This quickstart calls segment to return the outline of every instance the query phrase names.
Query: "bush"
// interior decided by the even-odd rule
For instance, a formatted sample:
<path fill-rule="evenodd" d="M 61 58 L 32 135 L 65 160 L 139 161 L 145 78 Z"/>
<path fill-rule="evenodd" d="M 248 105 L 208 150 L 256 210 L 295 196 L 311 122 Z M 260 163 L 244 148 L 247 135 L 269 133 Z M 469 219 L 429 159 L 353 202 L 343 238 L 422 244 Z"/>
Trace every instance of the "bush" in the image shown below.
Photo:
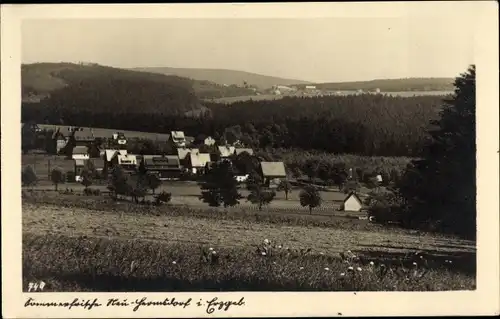
<path fill-rule="evenodd" d="M 87 188 L 85 188 L 83 192 L 84 192 L 84 195 L 90 196 L 94 195 L 92 196 L 99 196 L 101 193 L 99 189 Z"/>
<path fill-rule="evenodd" d="M 74 171 L 67 171 L 65 175 L 66 177 L 66 181 L 69 182 L 75 182 L 75 178 L 76 176 Z"/>
<path fill-rule="evenodd" d="M 171 193 L 168 193 L 164 191 L 160 192 L 155 198 L 156 200 L 155 204 L 157 205 L 161 205 L 163 203 L 167 203 L 171 201 Z"/>
<path fill-rule="evenodd" d="M 377 194 L 372 193 L 367 200 L 367 204 L 369 205 L 368 214 L 373 221 L 377 223 L 384 224 L 404 224 L 404 215 L 402 207 L 401 199 L 397 195 L 393 193 L 389 193 Z"/>

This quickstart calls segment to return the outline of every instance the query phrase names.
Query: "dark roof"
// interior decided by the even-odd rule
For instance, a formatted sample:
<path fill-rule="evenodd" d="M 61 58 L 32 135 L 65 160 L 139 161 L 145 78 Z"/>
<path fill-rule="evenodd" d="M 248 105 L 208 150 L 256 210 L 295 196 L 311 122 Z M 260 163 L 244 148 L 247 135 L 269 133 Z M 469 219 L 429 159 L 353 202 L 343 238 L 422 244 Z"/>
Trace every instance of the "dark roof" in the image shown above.
<path fill-rule="evenodd" d="M 159 156 L 145 155 L 141 158 L 143 158 L 144 164 L 146 168 L 153 169 L 178 169 L 180 168 L 180 164 L 179 157 L 170 155 L 164 156 Z"/>
<path fill-rule="evenodd" d="M 238 155 L 245 152 L 249 154 L 249 155 L 253 155 L 254 153 L 253 149 L 249 148 L 236 148 L 235 150 L 235 154 Z"/>
<path fill-rule="evenodd" d="M 73 154 L 88 154 L 88 150 L 87 146 L 75 146 L 73 149 Z"/>
<path fill-rule="evenodd" d="M 350 192 L 345 198 L 343 201 L 344 203 L 352 196 L 354 196 L 361 204 L 362 206 L 363 204 L 363 202 L 357 194 L 353 192 Z"/>

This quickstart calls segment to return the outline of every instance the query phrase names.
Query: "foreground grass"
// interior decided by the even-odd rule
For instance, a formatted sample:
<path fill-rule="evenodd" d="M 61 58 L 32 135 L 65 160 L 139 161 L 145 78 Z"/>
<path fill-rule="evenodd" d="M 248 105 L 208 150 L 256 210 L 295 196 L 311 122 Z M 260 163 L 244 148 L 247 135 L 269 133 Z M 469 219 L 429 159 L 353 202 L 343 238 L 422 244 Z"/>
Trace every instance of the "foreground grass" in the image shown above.
<path fill-rule="evenodd" d="M 125 201 L 116 202 L 107 196 L 89 196 L 67 195 L 54 192 L 34 192 L 24 191 L 23 196 L 23 205 L 52 205 L 67 209 L 73 209 L 78 208 L 87 210 L 139 215 L 179 217 L 179 216 L 218 221 L 236 221 L 248 223 L 270 224 L 288 226 L 299 226 L 329 228 L 348 230 L 362 230 L 384 232 L 393 232 L 413 235 L 418 234 L 423 236 L 428 234 L 419 231 L 379 225 L 364 220 L 354 219 L 332 215 L 313 215 L 306 213 L 289 212 L 285 209 L 275 210 L 269 210 L 265 208 L 260 212 L 256 210 L 243 207 L 224 209 L 217 209 L 208 207 L 200 208 L 195 208 L 183 206 L 165 205 L 160 207 L 139 205 Z M 437 233 L 434 237 L 441 237 Z"/>
<path fill-rule="evenodd" d="M 26 290 L 29 282 L 45 281 L 46 285 L 44 291 L 93 291 L 97 292 L 116 291 L 306 291 L 417 291 L 442 290 L 465 290 L 476 289 L 474 276 L 445 269 L 447 262 L 438 267 L 422 255 L 410 254 L 395 261 L 360 258 L 348 253 L 343 260 L 327 255 L 318 255 L 308 250 L 299 250 L 271 244 L 261 244 L 256 248 L 233 248 L 205 245 L 177 244 L 131 239 L 127 240 L 81 236 L 76 237 L 46 234 L 42 235 L 25 233 L 23 237 L 23 283 Z"/>

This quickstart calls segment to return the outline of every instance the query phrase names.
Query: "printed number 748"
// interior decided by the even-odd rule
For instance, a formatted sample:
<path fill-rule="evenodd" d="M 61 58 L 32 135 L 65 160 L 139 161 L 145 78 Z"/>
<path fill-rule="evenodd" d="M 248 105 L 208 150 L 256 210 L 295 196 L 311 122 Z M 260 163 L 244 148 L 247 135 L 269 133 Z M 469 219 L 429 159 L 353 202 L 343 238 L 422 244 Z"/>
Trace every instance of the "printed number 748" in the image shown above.
<path fill-rule="evenodd" d="M 45 288 L 45 283 L 42 281 L 38 282 L 34 282 L 36 283 L 30 282 L 29 281 L 28 288 L 28 292 L 40 290 L 41 291 L 43 291 L 44 286 Z"/>

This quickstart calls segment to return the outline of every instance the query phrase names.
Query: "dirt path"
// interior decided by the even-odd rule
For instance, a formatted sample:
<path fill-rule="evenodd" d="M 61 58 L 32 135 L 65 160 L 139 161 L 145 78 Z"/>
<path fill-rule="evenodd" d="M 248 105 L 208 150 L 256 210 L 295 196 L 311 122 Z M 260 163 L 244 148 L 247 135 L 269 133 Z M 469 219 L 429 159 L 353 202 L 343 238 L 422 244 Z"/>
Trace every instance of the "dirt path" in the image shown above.
<path fill-rule="evenodd" d="M 98 236 L 145 239 L 175 242 L 202 243 L 216 247 L 233 246 L 249 246 L 260 244 L 265 238 L 292 248 L 311 248 L 317 251 L 332 254 L 347 250 L 358 251 L 381 250 L 389 252 L 396 252 L 420 250 L 431 250 L 445 253 L 464 252 L 475 252 L 475 247 L 473 242 L 427 236 L 404 235 L 387 232 L 352 231 L 323 228 L 275 225 L 233 221 L 226 221 L 199 219 L 189 217 L 141 216 L 100 211 L 90 211 L 78 208 L 70 210 L 55 206 L 46 205 L 40 206 L 25 203 L 23 207 L 23 232 L 42 234 L 47 233 L 56 234 Z"/>

